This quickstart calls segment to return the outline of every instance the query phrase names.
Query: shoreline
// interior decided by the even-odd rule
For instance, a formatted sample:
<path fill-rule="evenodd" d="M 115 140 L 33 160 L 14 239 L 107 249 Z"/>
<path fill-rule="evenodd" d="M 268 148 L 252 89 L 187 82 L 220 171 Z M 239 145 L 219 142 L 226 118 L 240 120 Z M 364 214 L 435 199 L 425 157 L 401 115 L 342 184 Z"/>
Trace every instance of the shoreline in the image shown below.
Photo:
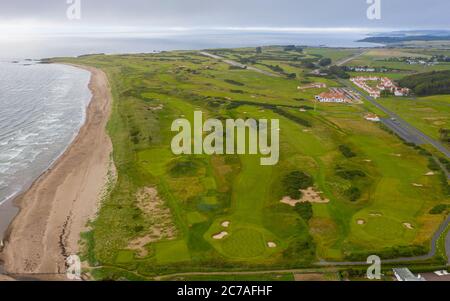
<path fill-rule="evenodd" d="M 20 209 L 16 202 L 20 197 L 32 187 L 37 180 L 45 174 L 48 170 L 52 169 L 57 162 L 72 145 L 80 133 L 81 129 L 86 124 L 87 113 L 88 107 L 92 99 L 92 92 L 90 89 L 91 93 L 88 104 L 84 107 L 84 115 L 82 119 L 76 132 L 74 132 L 69 142 L 65 148 L 48 164 L 46 168 L 43 169 L 39 176 L 26 182 L 21 188 L 4 199 L 0 201 L 0 256 L 3 247 L 2 243 L 7 237 L 8 229 L 14 219 L 20 211 Z M 57 64 L 70 66 L 76 68 L 85 70 L 90 73 L 90 78 L 92 77 L 92 73 L 88 70 L 82 66 L 79 66 L 71 64 L 57 63 Z M 2 271 L 1 260 L 1 255 L 0 258 L 0 275 Z M 88 85 L 89 85 L 91 80 L 90 79 Z"/>
<path fill-rule="evenodd" d="M 29 188 L 20 193 L 16 197 L 4 202 L 0 208 L 0 214 L 16 213 L 4 234 L 4 247 L 0 254 L 0 258 L 4 272 L 21 277 L 39 277 L 45 274 L 45 279 L 64 279 L 66 266 L 65 261 L 68 256 L 78 253 L 80 233 L 87 230 L 86 225 L 88 221 L 95 217 L 99 207 L 100 199 L 108 180 L 108 176 L 113 168 L 111 157 L 112 151 L 112 143 L 106 132 L 106 126 L 111 112 L 112 100 L 109 83 L 106 75 L 103 71 L 91 67 L 66 64 L 89 71 L 91 75 L 89 86 L 92 96 L 86 110 L 85 120 L 78 133 L 62 154 L 32 184 Z M 2 212 L 6 206 L 9 212 Z"/>

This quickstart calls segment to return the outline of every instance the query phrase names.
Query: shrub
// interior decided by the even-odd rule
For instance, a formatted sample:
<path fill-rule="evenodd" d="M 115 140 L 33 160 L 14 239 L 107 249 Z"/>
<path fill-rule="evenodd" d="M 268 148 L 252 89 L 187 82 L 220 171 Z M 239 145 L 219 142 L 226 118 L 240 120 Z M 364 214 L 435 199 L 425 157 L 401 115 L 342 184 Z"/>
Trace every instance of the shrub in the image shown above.
<path fill-rule="evenodd" d="M 389 259 L 405 257 L 410 257 L 423 255 L 427 253 L 426 247 L 419 245 L 413 245 L 409 246 L 396 246 L 391 248 L 387 248 L 377 251 L 377 255 L 385 259 Z M 356 252 L 352 252 L 344 257 L 345 259 L 351 261 L 357 261 L 366 260 L 368 256 L 374 253 L 362 252 Z"/>
<path fill-rule="evenodd" d="M 335 66 L 331 66 L 328 70 L 328 72 L 332 75 L 334 75 L 338 77 L 339 78 L 345 79 L 349 79 L 350 77 L 350 75 L 344 71 L 341 67 Z"/>
<path fill-rule="evenodd" d="M 291 79 L 295 79 L 297 76 L 297 74 L 295 73 L 291 73 L 287 75 L 287 78 Z"/>
<path fill-rule="evenodd" d="M 295 210 L 299 215 L 302 218 L 307 222 L 313 217 L 313 213 L 312 204 L 308 202 L 304 202 L 306 203 L 297 203 L 295 207 Z"/>
<path fill-rule="evenodd" d="M 359 188 L 352 186 L 352 187 L 347 190 L 346 190 L 345 194 L 349 199 L 352 202 L 356 202 L 361 196 L 361 192 Z"/>
<path fill-rule="evenodd" d="M 310 127 L 312 126 L 310 122 L 309 121 L 299 117 L 277 107 L 276 107 L 272 109 L 273 112 L 287 118 L 288 119 L 292 121 L 305 127 Z"/>
<path fill-rule="evenodd" d="M 285 176 L 283 180 L 283 184 L 286 195 L 294 199 L 300 199 L 302 195 L 300 191 L 300 189 L 306 189 L 309 187 L 313 186 L 313 180 L 310 176 L 303 172 L 299 171 L 293 171 Z"/>
<path fill-rule="evenodd" d="M 445 167 L 447 171 L 450 171 L 450 161 L 448 159 L 441 157 L 440 156 L 439 160 Z"/>
<path fill-rule="evenodd" d="M 315 245 L 312 238 L 309 234 L 307 235 L 303 235 L 299 237 L 296 237 L 294 241 L 289 244 L 288 249 L 284 250 L 282 254 L 284 258 L 292 260 L 295 259 L 302 262 L 309 262 L 313 260 L 315 256 Z"/>
<path fill-rule="evenodd" d="M 307 62 L 303 62 L 302 65 L 303 67 L 308 69 L 312 69 L 316 68 L 316 66 L 313 62 L 305 61 Z"/>
<path fill-rule="evenodd" d="M 332 62 L 333 61 L 329 58 L 323 58 L 319 61 L 319 65 L 323 67 L 330 65 Z"/>
<path fill-rule="evenodd" d="M 437 205 L 430 210 L 429 213 L 433 215 L 436 215 L 444 213 L 449 207 L 450 209 L 450 205 L 444 204 L 440 204 L 438 205 Z"/>
<path fill-rule="evenodd" d="M 345 145 L 340 145 L 339 148 L 340 152 L 347 158 L 349 158 L 356 157 L 356 153 L 355 153 L 351 150 L 349 146 Z"/>
<path fill-rule="evenodd" d="M 349 180 L 353 180 L 360 177 L 361 178 L 366 177 L 366 175 L 363 171 L 359 170 L 338 170 L 336 173 L 338 176 L 344 179 Z"/>
<path fill-rule="evenodd" d="M 428 164 L 428 168 L 433 171 L 440 171 L 440 169 L 441 169 L 439 165 L 434 159 L 435 158 L 430 157 L 429 160 Z"/>
<path fill-rule="evenodd" d="M 245 84 L 231 79 L 225 79 L 225 83 L 226 82 L 233 85 L 240 86 L 245 86 Z"/>
<path fill-rule="evenodd" d="M 171 176 L 176 177 L 180 177 L 193 176 L 197 175 L 199 170 L 201 166 L 200 162 L 196 161 L 197 160 L 183 159 L 185 160 L 178 161 L 173 164 L 172 165 L 169 170 Z"/>

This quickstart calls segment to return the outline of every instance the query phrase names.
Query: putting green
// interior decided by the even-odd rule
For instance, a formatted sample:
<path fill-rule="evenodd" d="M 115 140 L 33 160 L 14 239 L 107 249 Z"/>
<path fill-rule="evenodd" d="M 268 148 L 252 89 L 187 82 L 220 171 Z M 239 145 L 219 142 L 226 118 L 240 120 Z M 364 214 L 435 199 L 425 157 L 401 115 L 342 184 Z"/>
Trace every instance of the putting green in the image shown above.
<path fill-rule="evenodd" d="M 264 236 L 259 232 L 253 229 L 245 228 L 240 229 L 236 230 L 227 238 L 225 238 L 221 244 L 222 251 L 228 256 L 234 258 L 249 258 L 261 256 L 265 253 L 267 247 L 264 240 Z"/>

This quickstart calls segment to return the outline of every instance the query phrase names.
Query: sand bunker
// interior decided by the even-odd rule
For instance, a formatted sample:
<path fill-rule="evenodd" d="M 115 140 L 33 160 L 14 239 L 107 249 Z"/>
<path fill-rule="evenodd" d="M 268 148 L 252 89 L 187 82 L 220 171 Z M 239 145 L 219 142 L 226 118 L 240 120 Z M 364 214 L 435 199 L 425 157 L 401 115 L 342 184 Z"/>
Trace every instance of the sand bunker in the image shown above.
<path fill-rule="evenodd" d="M 380 217 L 383 215 L 380 213 L 371 213 L 368 215 L 375 217 Z"/>
<path fill-rule="evenodd" d="M 319 192 L 315 191 L 314 187 L 309 187 L 308 189 L 304 190 L 300 190 L 302 193 L 302 198 L 299 200 L 291 199 L 293 198 L 286 196 L 279 202 L 295 207 L 297 203 L 303 203 L 307 202 L 314 203 L 329 203 L 330 201 L 329 199 L 323 198 L 321 197 L 322 192 Z"/>
<path fill-rule="evenodd" d="M 276 243 L 272 242 L 268 242 L 267 245 L 269 248 L 276 248 L 277 247 Z"/>
<path fill-rule="evenodd" d="M 392 153 L 391 155 L 393 156 L 400 157 L 403 155 L 396 153 Z"/>
<path fill-rule="evenodd" d="M 150 110 L 155 111 L 161 110 L 165 107 L 164 106 L 163 104 L 158 104 L 160 105 L 154 106 L 149 108 Z"/>
<path fill-rule="evenodd" d="M 436 174 L 432 171 L 429 172 L 424 175 L 427 176 L 432 176 Z"/>
<path fill-rule="evenodd" d="M 403 227 L 404 226 L 408 229 L 412 230 L 415 228 L 411 225 L 413 224 L 407 223 L 403 223 Z"/>
<path fill-rule="evenodd" d="M 357 222 L 358 225 L 362 225 L 366 224 L 366 221 L 362 219 L 358 219 Z"/>
<path fill-rule="evenodd" d="M 229 221 L 225 221 L 221 223 L 221 226 L 227 228 L 229 227 L 230 223 Z"/>
<path fill-rule="evenodd" d="M 212 238 L 216 240 L 220 240 L 227 236 L 228 234 L 228 232 L 224 231 L 221 232 L 217 234 L 212 236 Z"/>
<path fill-rule="evenodd" d="M 365 160 L 363 161 L 369 163 L 373 161 L 369 159 L 365 159 L 367 160 Z"/>
<path fill-rule="evenodd" d="M 139 256 L 144 257 L 148 254 L 145 245 L 162 240 L 172 240 L 176 238 L 177 230 L 173 222 L 173 217 L 170 210 L 162 199 L 158 195 L 158 191 L 152 187 L 147 187 L 140 190 L 136 195 L 137 205 L 149 223 L 150 226 L 145 230 L 145 234 L 134 239 L 129 244 L 129 248 L 137 251 Z"/>
<path fill-rule="evenodd" d="M 414 183 L 411 184 L 415 187 L 422 187 L 425 185 Z"/>

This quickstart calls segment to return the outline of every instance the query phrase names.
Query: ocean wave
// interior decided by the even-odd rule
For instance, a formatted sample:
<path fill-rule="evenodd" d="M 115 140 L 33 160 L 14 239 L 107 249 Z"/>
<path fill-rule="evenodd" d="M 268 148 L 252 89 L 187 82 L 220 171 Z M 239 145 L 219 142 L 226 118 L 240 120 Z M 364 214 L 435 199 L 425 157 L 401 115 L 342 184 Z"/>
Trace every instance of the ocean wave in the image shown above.
<path fill-rule="evenodd" d="M 73 139 L 84 121 L 84 113 L 91 96 L 88 86 L 90 74 L 84 70 L 62 65 L 34 65 L 33 68 L 28 68 L 0 63 L 0 104 L 2 108 L 0 116 L 0 202 L 17 193 L 29 184 L 52 164 L 62 154 Z"/>

